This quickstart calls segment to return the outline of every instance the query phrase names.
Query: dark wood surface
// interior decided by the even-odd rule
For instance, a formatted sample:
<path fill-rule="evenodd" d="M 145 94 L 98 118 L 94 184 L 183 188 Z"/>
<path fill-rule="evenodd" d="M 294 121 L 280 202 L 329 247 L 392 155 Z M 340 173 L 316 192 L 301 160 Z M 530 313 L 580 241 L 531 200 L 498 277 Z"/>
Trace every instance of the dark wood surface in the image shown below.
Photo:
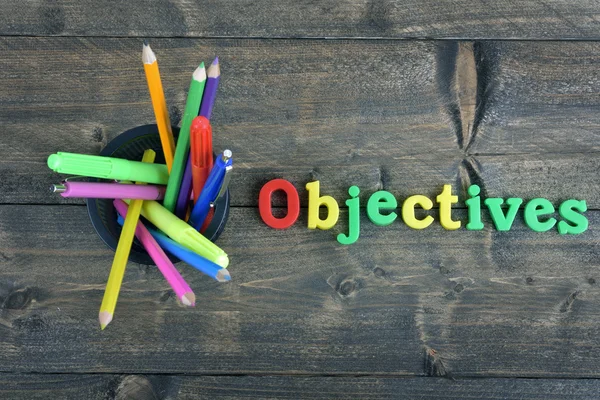
<path fill-rule="evenodd" d="M 460 400 L 465 399 L 500 398 L 510 400 L 566 400 L 574 398 L 585 400 L 597 399 L 598 383 L 594 380 L 576 380 L 554 379 L 535 380 L 527 379 L 470 379 L 450 380 L 442 378 L 341 377 L 244 376 L 240 377 L 216 376 L 153 375 L 126 375 L 54 374 L 32 375 L 15 374 L 10 376 L 0 374 L 1 393 L 15 399 L 33 400 L 58 399 L 87 399 L 92 400 L 117 399 L 121 400 L 128 399 L 138 400 L 171 398 L 184 399 L 234 400 L 241 399 L 258 399 L 274 400 L 295 398 L 310 399 L 367 399 L 395 398 Z"/>
<path fill-rule="evenodd" d="M 469 39 L 492 38 L 512 39 L 516 38 L 539 39 L 569 38 L 582 39 L 598 39 L 600 35 L 598 24 L 600 6 L 596 0 L 498 0 L 493 2 L 474 0 L 439 1 L 435 0 L 327 0 L 323 1 L 269 0 L 258 1 L 232 0 L 225 2 L 217 0 L 204 1 L 160 0 L 149 3 L 138 0 L 121 2 L 82 0 L 39 0 L 23 5 L 19 2 L 4 1 L 0 18 L 0 34 L 7 35 L 121 36 L 178 37 L 234 36 L 239 37 L 361 37 L 428 38 L 456 38 Z"/>
<path fill-rule="evenodd" d="M 600 55 L 600 4 L 594 1 L 472 1 L 432 2 L 271 1 L 115 3 L 71 1 L 0 2 L 0 371 L 0 398 L 234 399 L 239 398 L 475 398 L 538 399 L 597 398 L 599 392 L 600 164 Z M 149 38 L 158 56 L 172 122 L 179 124 L 192 69 L 219 54 L 223 74 L 213 118 L 215 149 L 232 148 L 235 160 L 230 221 L 218 243 L 230 254 L 232 282 L 219 285 L 184 264 L 177 265 L 198 296 L 196 309 L 182 308 L 156 268 L 129 263 L 114 322 L 104 332 L 98 329 L 97 314 L 113 256 L 92 229 L 84 203 L 50 194 L 47 187 L 63 178 L 46 167 L 47 154 L 62 151 L 96 154 L 123 130 L 155 121 L 140 60 L 141 38 Z M 359 185 L 363 207 L 371 193 L 385 188 L 401 199 L 414 193 L 435 197 L 448 182 L 463 201 L 468 185 L 478 183 L 487 197 L 546 197 L 556 206 L 571 197 L 587 200 L 589 231 L 575 236 L 532 232 L 519 213 L 511 232 L 496 232 L 485 213 L 483 231 L 444 231 L 437 221 L 425 231 L 415 231 L 400 222 L 377 228 L 362 214 L 360 241 L 342 247 L 334 238 L 348 228 L 345 207 L 339 223 L 330 231 L 308 231 L 305 183 L 314 179 L 343 206 L 349 185 Z M 296 225 L 287 231 L 272 230 L 261 222 L 256 204 L 261 185 L 278 176 L 292 181 L 300 192 L 303 209 Z M 466 211 L 460 203 L 453 215 L 466 223 Z"/>

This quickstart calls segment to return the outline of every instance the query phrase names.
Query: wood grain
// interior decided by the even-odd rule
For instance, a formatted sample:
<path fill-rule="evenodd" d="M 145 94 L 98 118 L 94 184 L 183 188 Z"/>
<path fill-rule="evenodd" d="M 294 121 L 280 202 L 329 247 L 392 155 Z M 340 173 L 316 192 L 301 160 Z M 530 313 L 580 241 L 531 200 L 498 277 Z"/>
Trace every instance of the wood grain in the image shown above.
<path fill-rule="evenodd" d="M 189 310 L 179 305 L 157 269 L 129 263 L 115 318 L 108 330 L 99 331 L 96 317 L 112 256 L 92 230 L 83 206 L 0 206 L 0 368 L 3 372 L 76 373 L 311 374 L 388 374 L 401 376 L 490 377 L 599 377 L 599 355 L 598 254 L 600 211 L 587 212 L 591 229 L 578 236 L 561 236 L 555 231 L 537 234 L 525 226 L 519 216 L 511 232 L 497 232 L 488 226 L 482 231 L 444 231 L 437 222 L 425 231 L 415 231 L 398 222 L 388 227 L 376 227 L 363 217 L 361 239 L 350 247 L 337 244 L 335 236 L 347 227 L 342 222 L 330 231 L 308 231 L 304 211 L 295 227 L 284 231 L 271 230 L 262 223 L 254 208 L 232 208 L 230 220 L 218 244 L 230 254 L 232 282 L 221 285 L 180 264 L 181 272 L 197 295 L 197 307 Z M 458 211 L 454 217 L 464 221 L 465 213 Z"/>
<path fill-rule="evenodd" d="M 54 1 L 32 1 L 25 8 L 17 2 L 3 1 L 0 5 L 0 35 L 122 36 L 155 37 L 267 37 L 271 38 L 310 37 L 345 37 L 426 38 L 491 38 L 512 39 L 516 38 L 537 39 L 596 39 L 600 37 L 600 28 L 597 20 L 600 13 L 600 7 L 595 0 L 557 0 L 542 2 L 531 0 L 499 0 L 492 3 L 473 0 L 457 0 L 450 2 L 431 0 L 412 1 L 384 0 L 335 1 L 329 0 L 316 2 L 287 0 L 247 2 L 243 0 L 217 1 L 205 1 L 161 0 L 152 2 L 152 6 L 139 0 L 126 2 L 58 0 Z"/>
<path fill-rule="evenodd" d="M 296 398 L 309 399 L 387 399 L 396 397 L 401 392 L 404 399 L 435 399 L 494 398 L 527 400 L 590 399 L 596 399 L 600 389 L 598 380 L 577 380 L 555 379 L 536 380 L 528 379 L 465 379 L 453 380 L 438 378 L 343 377 L 262 376 L 258 377 L 200 376 L 73 374 L 0 374 L 0 392 L 5 398 L 33 400 L 52 398 L 57 400 L 70 399 L 103 400 L 107 398 L 145 400 L 166 398 L 179 400 L 196 399 L 230 400 L 252 398 L 271 400 Z"/>
<path fill-rule="evenodd" d="M 595 79 L 598 49 L 596 43 L 580 42 L 542 43 L 532 42 L 468 44 L 428 41 L 211 40 L 156 39 L 151 43 L 158 54 L 172 121 L 180 121 L 192 66 L 219 53 L 224 71 L 213 119 L 216 149 L 231 148 L 235 158 L 233 206 L 256 206 L 260 186 L 276 176 L 291 180 L 301 192 L 306 182 L 320 178 L 324 190 L 342 202 L 350 185 L 359 185 L 364 196 L 382 188 L 402 197 L 418 193 L 434 197 L 444 183 L 454 183 L 456 192 L 464 199 L 464 188 L 473 182 L 484 186 L 487 196 L 521 196 L 527 199 L 542 196 L 557 203 L 571 196 L 587 200 L 590 208 L 600 209 L 598 190 L 597 96 L 600 80 Z M 47 187 L 62 178 L 45 167 L 46 156 L 56 150 L 97 154 L 106 143 L 124 130 L 154 121 L 139 56 L 141 44 L 138 39 L 72 38 L 18 38 L 0 37 L 0 78 L 6 83 L 0 115 L 0 176 L 3 186 L 0 204 L 80 203 L 47 193 Z M 302 204 L 306 206 L 306 194 L 301 193 Z"/>
<path fill-rule="evenodd" d="M 475 141 L 469 150 L 471 154 L 569 153 L 598 153 L 600 149 L 600 118 L 596 112 L 600 104 L 600 78 L 597 71 L 600 66 L 600 42 L 590 42 L 568 44 L 564 42 L 478 42 L 475 47 L 476 58 L 478 65 L 480 93 L 477 100 L 480 111 Z"/>

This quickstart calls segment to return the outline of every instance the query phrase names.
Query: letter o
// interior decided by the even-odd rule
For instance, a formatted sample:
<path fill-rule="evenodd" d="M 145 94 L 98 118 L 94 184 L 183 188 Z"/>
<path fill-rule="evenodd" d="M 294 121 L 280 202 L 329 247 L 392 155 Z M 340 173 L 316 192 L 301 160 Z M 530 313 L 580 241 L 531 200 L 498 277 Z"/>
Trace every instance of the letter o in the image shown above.
<path fill-rule="evenodd" d="M 296 221 L 299 215 L 300 209 L 299 195 L 293 184 L 286 180 L 282 179 L 274 179 L 265 184 L 261 189 L 259 196 L 259 211 L 262 219 L 269 227 L 276 229 L 285 229 L 293 225 Z M 272 206 L 271 201 L 273 192 L 282 190 L 286 193 L 287 211 L 287 215 L 282 218 L 275 218 L 272 214 Z"/>

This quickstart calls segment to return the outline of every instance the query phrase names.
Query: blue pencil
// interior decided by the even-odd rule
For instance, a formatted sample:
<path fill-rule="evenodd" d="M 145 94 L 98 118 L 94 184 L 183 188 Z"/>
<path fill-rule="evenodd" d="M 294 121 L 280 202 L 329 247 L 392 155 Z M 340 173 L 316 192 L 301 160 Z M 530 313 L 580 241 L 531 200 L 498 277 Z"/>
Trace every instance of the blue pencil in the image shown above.
<path fill-rule="evenodd" d="M 220 282 L 230 281 L 231 277 L 230 274 L 227 270 L 207 259 L 180 245 L 156 230 L 149 228 L 147 229 L 150 233 L 162 248 L 162 249 L 178 258 L 208 276 Z M 118 216 L 118 223 L 122 225 L 123 221 L 123 217 Z"/>

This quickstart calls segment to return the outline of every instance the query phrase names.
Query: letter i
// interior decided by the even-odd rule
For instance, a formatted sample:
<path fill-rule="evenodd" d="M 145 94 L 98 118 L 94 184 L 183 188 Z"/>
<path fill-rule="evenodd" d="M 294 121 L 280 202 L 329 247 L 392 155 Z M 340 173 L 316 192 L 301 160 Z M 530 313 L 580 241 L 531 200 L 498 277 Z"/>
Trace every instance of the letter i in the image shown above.
<path fill-rule="evenodd" d="M 351 197 L 351 199 L 346 200 L 345 204 L 348 206 L 349 222 L 349 234 L 347 235 L 340 233 L 337 237 L 338 242 L 345 245 L 349 245 L 357 241 L 359 237 L 360 233 L 360 219 L 359 210 L 360 212 L 359 198 L 357 198 L 360 192 L 359 188 L 356 186 L 351 186 L 348 190 L 348 192 Z"/>
<path fill-rule="evenodd" d="M 480 192 L 480 187 L 477 185 L 471 185 L 468 189 L 468 193 L 471 198 L 466 200 L 465 203 L 468 208 L 468 218 L 469 222 L 465 226 L 467 230 L 480 230 L 484 228 L 484 226 L 481 220 L 481 200 L 479 196 Z"/>

